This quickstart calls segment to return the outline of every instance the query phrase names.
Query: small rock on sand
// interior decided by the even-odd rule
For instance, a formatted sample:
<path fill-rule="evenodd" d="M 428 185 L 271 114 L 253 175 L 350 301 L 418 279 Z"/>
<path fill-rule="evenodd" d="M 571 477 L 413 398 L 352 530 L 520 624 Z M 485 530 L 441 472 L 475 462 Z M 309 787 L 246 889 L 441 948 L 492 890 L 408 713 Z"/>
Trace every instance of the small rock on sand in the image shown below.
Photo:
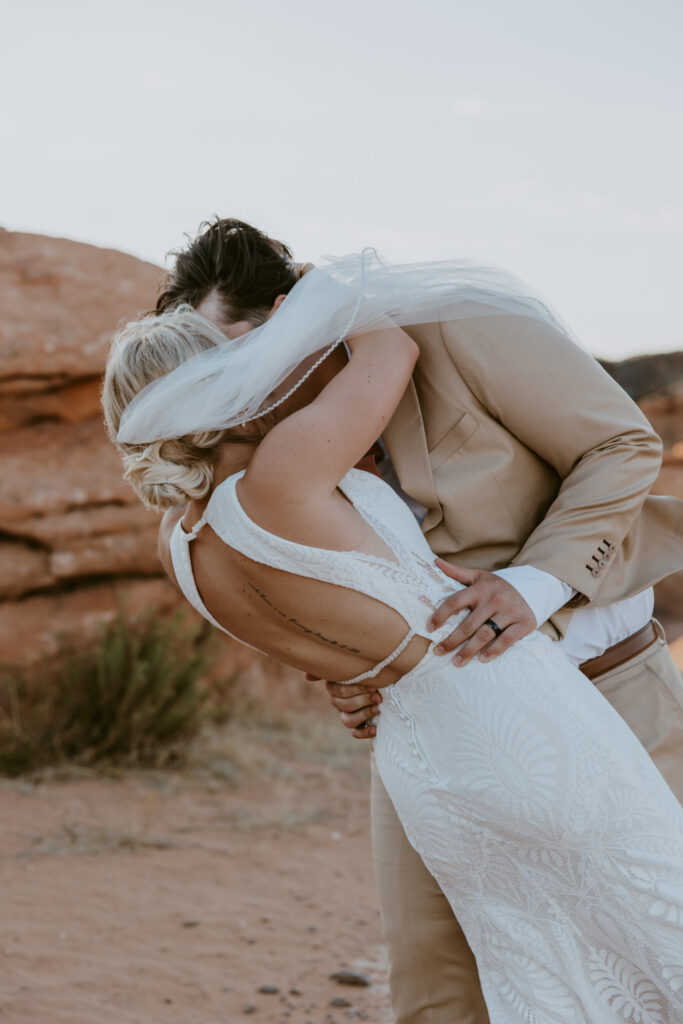
<path fill-rule="evenodd" d="M 360 987 L 366 987 L 370 985 L 370 981 L 367 976 L 359 972 L 343 970 L 330 975 L 330 980 L 336 981 L 339 984 Z"/>

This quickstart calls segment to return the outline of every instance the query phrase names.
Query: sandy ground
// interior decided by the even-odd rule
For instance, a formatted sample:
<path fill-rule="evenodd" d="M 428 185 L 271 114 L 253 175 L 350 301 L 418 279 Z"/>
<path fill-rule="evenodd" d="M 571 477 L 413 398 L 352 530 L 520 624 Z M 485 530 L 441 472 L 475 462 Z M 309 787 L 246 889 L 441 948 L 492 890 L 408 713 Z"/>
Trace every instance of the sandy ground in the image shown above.
<path fill-rule="evenodd" d="M 191 767 L 175 773 L 130 772 L 114 778 L 70 775 L 0 783 L 0 880 L 3 909 L 0 940 L 0 1017 L 5 1024 L 226 1024 L 233 1021 L 334 1024 L 355 1020 L 391 1021 L 383 946 L 369 848 L 368 747 L 347 737 L 333 720 L 314 715 L 298 733 L 284 728 L 236 727 L 199 743 Z M 329 978 L 341 969 L 361 972 L 371 984 L 352 988 Z"/>
<path fill-rule="evenodd" d="M 369 838 L 369 753 L 367 745 L 351 738 L 320 699 L 306 716 L 241 719 L 204 732 L 193 744 L 182 772 L 129 771 L 107 776 L 71 770 L 16 781 L 0 780 L 0 882 L 3 912 L 0 921 L 0 1020 L 5 1024 L 223 1024 L 249 1020 L 259 1024 L 340 1024 L 361 1019 L 376 1024 L 392 1021 Z M 329 976 L 343 970 L 358 972 L 370 983 L 364 987 L 341 985 Z M 675 659 L 683 670 L 683 636 L 670 646 Z"/>

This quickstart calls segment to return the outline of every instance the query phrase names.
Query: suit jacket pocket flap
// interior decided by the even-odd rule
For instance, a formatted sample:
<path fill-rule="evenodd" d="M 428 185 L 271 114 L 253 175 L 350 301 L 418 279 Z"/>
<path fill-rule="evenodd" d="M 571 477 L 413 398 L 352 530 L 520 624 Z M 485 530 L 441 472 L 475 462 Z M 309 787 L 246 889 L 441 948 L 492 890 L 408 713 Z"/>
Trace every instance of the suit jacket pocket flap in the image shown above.
<path fill-rule="evenodd" d="M 447 432 L 444 436 L 429 453 L 432 470 L 435 470 L 459 449 L 472 435 L 476 429 L 478 424 L 473 416 L 466 412 L 460 418 Z"/>

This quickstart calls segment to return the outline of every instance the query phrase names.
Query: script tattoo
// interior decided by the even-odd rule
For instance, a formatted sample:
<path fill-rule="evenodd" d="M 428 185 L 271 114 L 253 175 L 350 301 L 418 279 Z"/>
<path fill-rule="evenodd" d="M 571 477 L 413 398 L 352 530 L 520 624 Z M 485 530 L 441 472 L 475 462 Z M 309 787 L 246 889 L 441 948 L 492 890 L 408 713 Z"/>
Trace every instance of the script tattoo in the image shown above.
<path fill-rule="evenodd" d="M 360 650 L 333 639 L 326 637 L 322 633 L 313 630 L 301 623 L 294 617 L 289 616 L 284 612 L 272 603 L 265 593 L 248 581 L 248 586 L 271 608 L 278 614 L 307 634 L 317 637 L 326 643 L 339 648 L 347 650 L 355 654 L 361 654 Z"/>

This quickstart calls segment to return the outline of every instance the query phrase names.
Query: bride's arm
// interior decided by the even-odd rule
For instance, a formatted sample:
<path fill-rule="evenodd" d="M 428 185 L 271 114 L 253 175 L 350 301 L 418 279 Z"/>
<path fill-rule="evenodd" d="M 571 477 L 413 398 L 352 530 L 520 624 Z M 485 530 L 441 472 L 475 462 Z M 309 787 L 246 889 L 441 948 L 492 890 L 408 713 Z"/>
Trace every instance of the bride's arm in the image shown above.
<path fill-rule="evenodd" d="M 300 496 L 303 487 L 327 490 L 334 489 L 349 469 L 357 463 L 381 434 L 394 412 L 408 384 L 419 353 L 418 346 L 407 333 L 387 320 L 385 327 L 346 339 L 351 355 L 348 363 L 324 388 L 315 400 L 274 427 L 261 443 L 251 461 L 246 476 L 266 481 L 282 494 L 290 488 Z"/>

